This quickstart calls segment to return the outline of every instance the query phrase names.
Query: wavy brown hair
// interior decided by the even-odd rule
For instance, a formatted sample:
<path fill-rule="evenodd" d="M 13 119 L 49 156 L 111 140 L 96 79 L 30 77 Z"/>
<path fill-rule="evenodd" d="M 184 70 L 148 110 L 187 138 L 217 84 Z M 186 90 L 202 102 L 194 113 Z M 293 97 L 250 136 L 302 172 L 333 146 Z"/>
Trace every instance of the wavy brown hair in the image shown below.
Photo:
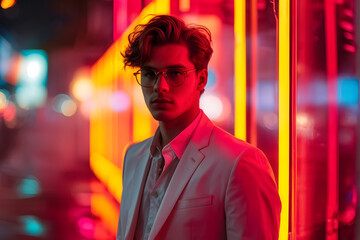
<path fill-rule="evenodd" d="M 213 51 L 211 45 L 211 33 L 206 27 L 199 25 L 186 25 L 183 20 L 177 17 L 168 15 L 156 15 L 146 24 L 137 25 L 132 33 L 128 36 L 129 44 L 125 51 L 121 53 L 124 58 L 124 62 L 125 66 L 140 67 L 144 65 L 150 58 L 152 46 L 160 46 L 168 44 L 183 44 L 187 46 L 189 53 L 189 60 L 194 64 L 197 69 L 207 68 L 209 62 Z"/>

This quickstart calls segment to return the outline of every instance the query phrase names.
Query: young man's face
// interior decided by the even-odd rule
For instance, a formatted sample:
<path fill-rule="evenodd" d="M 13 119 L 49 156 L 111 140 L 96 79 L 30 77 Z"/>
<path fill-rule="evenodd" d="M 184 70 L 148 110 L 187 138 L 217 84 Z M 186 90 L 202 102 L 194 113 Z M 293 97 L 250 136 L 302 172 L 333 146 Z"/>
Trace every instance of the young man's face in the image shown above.
<path fill-rule="evenodd" d="M 205 87 L 207 79 L 207 71 L 203 69 L 197 72 L 195 70 L 185 74 L 185 81 L 179 86 L 172 86 L 168 83 L 163 74 L 160 74 L 153 87 L 142 87 L 144 98 L 147 106 L 152 115 L 157 121 L 179 123 L 189 122 L 195 117 L 199 110 L 199 103 L 200 91 Z M 185 45 L 177 44 L 168 44 L 161 46 L 155 46 L 152 48 L 150 60 L 143 65 L 142 68 L 149 68 L 158 71 L 165 71 L 170 68 L 179 68 L 184 71 L 196 69 L 194 65 L 189 59 L 189 53 L 187 48 Z"/>

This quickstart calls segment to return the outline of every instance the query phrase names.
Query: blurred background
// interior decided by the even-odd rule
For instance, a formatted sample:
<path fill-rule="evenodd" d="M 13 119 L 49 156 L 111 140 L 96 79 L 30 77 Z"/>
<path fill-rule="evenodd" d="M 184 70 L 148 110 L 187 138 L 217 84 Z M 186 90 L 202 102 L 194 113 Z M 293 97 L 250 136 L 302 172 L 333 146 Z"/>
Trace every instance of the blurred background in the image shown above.
<path fill-rule="evenodd" d="M 257 146 L 265 152 L 274 170 L 283 206 L 281 218 L 280 239 L 342 239 L 351 240 L 360 239 L 359 196 L 360 183 L 359 102 L 360 55 L 358 47 L 360 40 L 360 2 L 354 0 L 142 0 L 0 0 L 0 240 L 81 239 L 108 240 L 115 239 L 122 189 L 121 177 L 123 154 L 129 144 L 150 137 L 158 125 L 150 117 L 143 100 L 141 90 L 132 75 L 135 69 L 123 69 L 121 52 L 127 46 L 127 36 L 136 24 L 146 22 L 151 14 L 171 14 L 182 17 L 186 22 L 205 25 L 212 31 L 214 54 L 210 63 L 208 84 L 201 98 L 201 107 L 218 126 Z"/>

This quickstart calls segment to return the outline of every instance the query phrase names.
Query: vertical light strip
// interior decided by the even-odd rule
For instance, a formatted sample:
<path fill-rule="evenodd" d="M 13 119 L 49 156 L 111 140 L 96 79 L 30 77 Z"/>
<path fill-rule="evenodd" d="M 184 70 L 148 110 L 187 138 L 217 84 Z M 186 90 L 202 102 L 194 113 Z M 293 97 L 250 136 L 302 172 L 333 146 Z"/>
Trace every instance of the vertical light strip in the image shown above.
<path fill-rule="evenodd" d="M 290 154 L 289 150 L 290 148 L 290 0 L 279 0 L 279 33 L 278 37 L 279 41 L 279 53 L 278 57 L 279 65 L 279 175 L 278 173 L 279 181 L 278 185 L 279 187 L 279 192 L 282 203 L 281 217 L 279 239 L 282 240 L 288 239 L 289 225 L 289 178 L 290 168 L 289 170 Z"/>
<path fill-rule="evenodd" d="M 249 128 L 249 139 L 250 143 L 256 146 L 257 144 L 257 74 L 258 68 L 257 64 L 258 58 L 258 13 L 257 15 L 258 10 L 258 6 L 257 0 L 251 0 L 251 56 L 251 86 L 250 90 L 251 90 L 250 113 L 250 123 L 248 124 Z"/>
<path fill-rule="evenodd" d="M 92 170 L 93 170 L 95 175 L 108 189 L 108 190 L 120 204 L 121 201 L 122 191 L 122 168 L 121 170 L 112 162 L 105 158 L 99 154 L 95 153 L 93 153 L 90 157 L 90 166 Z"/>
<path fill-rule="evenodd" d="M 235 116 L 234 133 L 236 137 L 246 141 L 246 1 L 242 1 L 234 0 L 234 32 L 235 42 L 234 65 L 235 76 L 234 81 L 234 91 L 235 101 L 234 106 Z"/>
<path fill-rule="evenodd" d="M 91 197 L 91 210 L 94 215 L 100 218 L 102 222 L 105 226 L 107 230 L 111 232 L 112 236 L 116 236 L 118 228 L 118 223 L 119 211 L 116 207 L 105 195 L 99 194 L 92 194 Z M 105 238 L 101 238 L 99 239 L 103 239 Z"/>
<path fill-rule="evenodd" d="M 116 41 L 119 36 L 118 33 L 118 27 L 119 29 L 118 22 L 118 13 L 121 8 L 120 7 L 120 0 L 113 0 L 113 41 Z"/>
<path fill-rule="evenodd" d="M 151 127 L 151 121 L 149 112 L 144 103 L 141 87 L 139 86 L 134 86 L 136 87 L 133 92 L 133 116 L 133 127 L 134 125 L 133 132 L 133 142 L 139 142 L 151 136 L 152 132 Z"/>
<path fill-rule="evenodd" d="M 357 133 L 357 144 L 356 173 L 357 179 L 356 177 L 357 194 L 359 200 L 360 192 L 360 118 L 358 115 Z M 356 42 L 357 46 L 358 46 L 360 46 L 360 4 L 358 1 L 355 5 L 355 30 Z M 358 216 L 356 220 L 355 227 L 356 230 L 355 235 L 355 239 L 360 239 L 360 202 L 358 199 L 357 203 L 357 212 L 356 216 Z M 356 63 L 355 67 L 360 65 L 360 51 L 359 47 L 358 47 L 356 53 Z M 358 67 L 356 69 L 356 75 L 358 80 L 360 80 L 360 68 Z M 358 102 L 358 113 L 359 115 L 360 109 L 360 105 Z"/>
<path fill-rule="evenodd" d="M 156 9 L 156 13 L 154 14 L 170 14 L 170 0 L 155 0 Z"/>
<path fill-rule="evenodd" d="M 113 41 L 116 41 L 126 29 L 128 21 L 127 22 L 128 16 L 128 0 L 114 0 L 113 3 Z"/>
<path fill-rule="evenodd" d="M 297 171 L 298 173 L 297 164 L 297 132 L 296 128 L 297 104 L 297 48 L 298 48 L 297 44 L 298 40 L 297 35 L 298 32 L 297 27 L 297 12 L 298 0 L 291 0 L 290 11 L 290 57 L 291 61 L 290 66 L 291 75 L 290 84 L 290 122 L 290 147 L 291 151 L 290 155 L 291 169 L 291 186 L 290 215 L 289 220 L 291 224 L 289 227 L 289 231 L 292 235 L 289 235 L 289 239 L 296 239 L 297 233 L 297 193 L 298 195 L 297 186 Z"/>
<path fill-rule="evenodd" d="M 325 12 L 325 33 L 326 55 L 328 86 L 328 165 L 327 198 L 327 203 L 326 240 L 334 240 L 338 239 L 338 225 L 337 221 L 338 203 L 338 149 L 337 145 L 338 135 L 337 128 L 338 130 L 337 109 L 337 39 L 336 26 L 337 28 L 336 19 L 336 8 L 334 0 L 325 0 L 325 4 L 324 8 Z"/>

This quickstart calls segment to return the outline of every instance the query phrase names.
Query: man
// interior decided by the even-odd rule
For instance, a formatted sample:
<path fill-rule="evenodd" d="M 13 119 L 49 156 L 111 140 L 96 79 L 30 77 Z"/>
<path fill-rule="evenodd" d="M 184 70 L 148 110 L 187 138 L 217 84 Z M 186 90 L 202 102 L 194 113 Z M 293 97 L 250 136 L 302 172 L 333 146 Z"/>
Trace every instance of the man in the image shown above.
<path fill-rule="evenodd" d="M 210 31 L 201 26 L 188 26 L 180 19 L 172 16 L 160 15 L 152 18 L 148 24 L 137 26 L 129 38 L 130 44 L 123 54 L 125 65 L 140 68 L 134 75 L 141 86 L 146 104 L 153 117 L 160 123 L 154 136 L 142 142 L 130 146 L 126 153 L 123 168 L 123 190 L 117 239 L 144 239 L 171 240 L 202 239 L 207 240 L 224 239 L 261 240 L 278 238 L 280 209 L 281 205 L 272 171 L 267 159 L 261 151 L 215 126 L 199 107 L 199 99 L 207 82 L 207 66 L 212 54 Z"/>

